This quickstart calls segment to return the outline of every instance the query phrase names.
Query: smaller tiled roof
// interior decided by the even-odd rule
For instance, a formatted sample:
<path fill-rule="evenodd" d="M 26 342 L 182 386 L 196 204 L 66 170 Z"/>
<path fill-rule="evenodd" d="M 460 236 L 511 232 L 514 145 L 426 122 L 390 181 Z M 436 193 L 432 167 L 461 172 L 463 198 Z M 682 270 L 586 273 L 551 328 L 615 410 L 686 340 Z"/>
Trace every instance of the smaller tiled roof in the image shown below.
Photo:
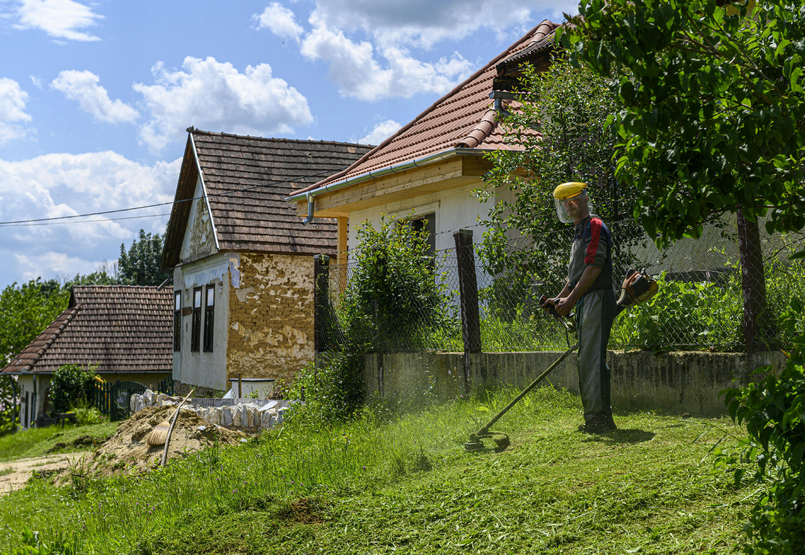
<path fill-rule="evenodd" d="M 30 373 L 52 373 L 62 365 L 75 364 L 83 366 L 96 365 L 98 373 L 136 373 L 171 372 L 173 351 L 173 295 L 171 289 L 158 290 L 154 287 L 93 285 L 89 286 L 74 286 L 68 308 L 0 372 L 9 374 Z"/>
<path fill-rule="evenodd" d="M 519 66 L 523 63 L 532 59 L 536 56 L 550 51 L 554 45 L 555 31 L 560 25 L 547 20 L 539 24 L 532 34 L 527 46 L 498 63 L 496 67 L 499 75 L 519 72 Z"/>
<path fill-rule="evenodd" d="M 335 254 L 337 249 L 336 220 L 318 218 L 306 227 L 296 213 L 296 207 L 285 202 L 285 198 L 298 189 L 314 183 L 349 166 L 372 149 L 371 145 L 336 142 L 252 137 L 190 129 L 172 213 L 170 218 L 162 261 L 163 267 L 172 268 L 179 262 L 179 255 L 192 203 L 184 201 L 193 197 L 200 166 L 219 243 L 220 250 L 297 254 Z M 191 147 L 194 142 L 198 158 L 197 164 Z"/>
<path fill-rule="evenodd" d="M 334 182 L 339 182 L 431 155 L 457 148 L 489 150 L 513 149 L 517 146 L 504 142 L 504 133 L 497 121 L 497 115 L 489 95 L 493 90 L 493 83 L 498 74 L 497 65 L 548 39 L 559 25 L 545 20 L 451 91 L 381 144 L 345 170 L 298 191 L 294 195 L 314 190 Z"/>

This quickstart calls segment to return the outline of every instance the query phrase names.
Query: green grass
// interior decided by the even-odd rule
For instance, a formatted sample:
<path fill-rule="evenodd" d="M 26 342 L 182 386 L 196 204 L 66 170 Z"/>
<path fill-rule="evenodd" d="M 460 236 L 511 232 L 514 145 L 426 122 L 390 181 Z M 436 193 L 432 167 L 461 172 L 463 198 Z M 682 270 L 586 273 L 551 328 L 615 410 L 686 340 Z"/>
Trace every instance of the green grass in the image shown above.
<path fill-rule="evenodd" d="M 368 416 L 346 425 L 324 430 L 294 422 L 240 447 L 213 449 L 140 477 L 77 481 L 71 486 L 56 488 L 40 481 L 0 499 L 0 545 L 18 546 L 23 528 L 39 531 L 44 538 L 69 537 L 79 553 L 175 554 L 342 553 L 733 553 L 738 551 L 742 518 L 739 511 L 750 504 L 756 491 L 751 487 L 735 489 L 729 476 L 712 472 L 713 444 L 729 448 L 742 431 L 725 420 L 684 419 L 647 413 L 616 414 L 620 430 L 603 436 L 587 436 L 575 430 L 582 417 L 577 397 L 545 388 L 531 394 L 495 426 L 512 437 L 512 444 L 505 452 L 466 453 L 462 447 L 468 435 L 511 398 L 511 390 L 485 400 L 457 401 L 383 423 Z"/>
<path fill-rule="evenodd" d="M 44 428 L 34 428 L 0 436 L 0 462 L 12 461 L 16 459 L 34 457 L 45 455 L 59 443 L 65 443 L 66 447 L 58 449 L 58 453 L 70 452 L 88 449 L 88 446 L 73 446 L 72 442 L 76 439 L 85 435 L 104 438 L 115 433 L 118 423 L 108 423 L 80 426 L 66 424 L 63 429 L 59 426 L 52 426 Z"/>

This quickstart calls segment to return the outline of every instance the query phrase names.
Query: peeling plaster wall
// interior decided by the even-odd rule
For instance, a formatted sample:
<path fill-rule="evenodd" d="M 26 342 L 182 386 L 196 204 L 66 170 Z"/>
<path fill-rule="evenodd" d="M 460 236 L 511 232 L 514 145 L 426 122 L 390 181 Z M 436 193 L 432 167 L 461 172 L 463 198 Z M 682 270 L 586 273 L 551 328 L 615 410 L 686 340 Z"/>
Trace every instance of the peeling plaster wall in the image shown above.
<path fill-rule="evenodd" d="M 313 256 L 273 255 L 251 253 L 240 253 L 239 284 L 233 280 L 229 297 L 229 322 L 227 354 L 227 377 L 259 378 L 291 379 L 300 368 L 314 359 L 313 329 Z"/>
<path fill-rule="evenodd" d="M 201 179 L 198 178 L 193 196 L 197 199 L 193 201 L 179 257 L 182 261 L 196 259 L 213 254 L 217 252 L 212 224 L 206 201 L 204 197 Z"/>
<path fill-rule="evenodd" d="M 215 296 L 213 324 L 213 352 L 203 352 L 204 309 L 202 305 L 202 321 L 200 335 L 200 350 L 195 352 L 191 350 L 192 314 L 183 315 L 181 321 L 181 350 L 173 355 L 173 380 L 216 390 L 224 388 L 227 383 L 226 373 L 227 355 L 227 331 L 230 283 L 240 283 L 237 253 L 220 253 L 199 261 L 188 264 L 177 266 L 174 271 L 174 292 L 181 286 L 182 294 L 182 307 L 192 307 L 192 296 L 194 287 L 202 287 L 202 296 L 206 295 L 206 285 L 215 284 Z"/>

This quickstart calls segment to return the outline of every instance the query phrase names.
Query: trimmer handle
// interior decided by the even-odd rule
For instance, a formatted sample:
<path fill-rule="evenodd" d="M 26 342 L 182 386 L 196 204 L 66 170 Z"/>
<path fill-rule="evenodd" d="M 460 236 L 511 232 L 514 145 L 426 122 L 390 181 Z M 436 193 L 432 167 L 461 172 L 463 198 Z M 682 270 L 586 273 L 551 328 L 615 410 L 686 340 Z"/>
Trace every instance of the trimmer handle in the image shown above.
<path fill-rule="evenodd" d="M 560 299 L 556 298 L 549 299 L 543 295 L 540 299 L 540 303 L 544 309 L 551 315 L 570 333 L 576 333 L 576 325 L 572 318 L 569 320 L 566 319 L 555 309 Z M 572 317 L 572 313 L 568 316 Z"/>
<path fill-rule="evenodd" d="M 562 317 L 556 310 L 556 306 L 560 300 L 557 298 L 549 299 L 543 295 L 540 299 L 540 303 L 544 310 L 556 318 L 562 319 Z"/>

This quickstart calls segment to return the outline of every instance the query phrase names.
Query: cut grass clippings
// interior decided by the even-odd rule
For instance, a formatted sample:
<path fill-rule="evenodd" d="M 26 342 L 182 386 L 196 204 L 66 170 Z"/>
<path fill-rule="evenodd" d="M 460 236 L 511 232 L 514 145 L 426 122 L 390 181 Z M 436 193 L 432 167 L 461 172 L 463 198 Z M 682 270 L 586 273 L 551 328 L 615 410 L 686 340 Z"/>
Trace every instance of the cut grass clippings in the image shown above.
<path fill-rule="evenodd" d="M 576 429 L 582 418 L 578 398 L 546 387 L 529 395 L 495 426 L 511 435 L 512 445 L 504 452 L 467 453 L 462 447 L 468 435 L 513 397 L 511 390 L 480 400 L 456 401 L 382 423 L 368 414 L 349 424 L 321 429 L 293 421 L 239 447 L 211 449 L 142 476 L 81 481 L 60 489 L 39 481 L 0 500 L 0 545 L 18 546 L 24 528 L 38 531 L 43 537 L 69 537 L 79 553 L 195 554 L 200 553 L 490 553 L 733 553 L 738 551 L 743 521 L 739 511 L 751 504 L 753 489 L 735 489 L 730 476 L 713 472 L 713 446 L 733 448 L 742 431 L 725 420 L 700 420 L 641 413 L 615 415 L 621 430 L 600 436 L 584 435 Z"/>

